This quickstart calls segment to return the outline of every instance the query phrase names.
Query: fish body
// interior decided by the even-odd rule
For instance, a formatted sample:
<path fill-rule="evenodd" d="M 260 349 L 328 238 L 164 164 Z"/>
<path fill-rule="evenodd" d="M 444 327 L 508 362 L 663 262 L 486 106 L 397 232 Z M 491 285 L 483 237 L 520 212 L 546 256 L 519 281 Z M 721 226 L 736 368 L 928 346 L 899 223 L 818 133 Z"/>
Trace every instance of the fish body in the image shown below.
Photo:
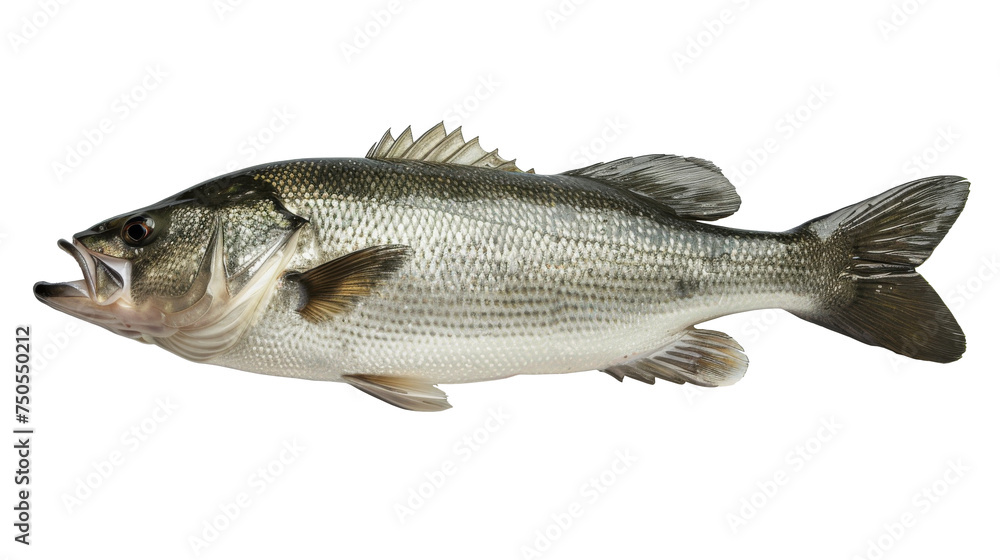
<path fill-rule="evenodd" d="M 102 222 L 61 244 L 85 270 L 83 282 L 35 285 L 36 296 L 47 304 L 138 340 L 153 343 L 191 360 L 272 375 L 347 382 L 390 403 L 413 410 L 439 410 L 449 405 L 436 384 L 484 381 L 518 375 L 598 370 L 651 383 L 656 379 L 710 386 L 731 384 L 743 376 L 748 363 L 740 345 L 726 334 L 693 327 L 715 317 L 756 309 L 780 308 L 849 336 L 921 359 L 952 362 L 964 351 L 964 334 L 932 288 L 914 271 L 946 233 L 964 206 L 969 184 L 959 177 L 936 177 L 913 182 L 782 233 L 735 230 L 706 222 L 734 213 L 741 202 L 734 189 L 713 164 L 696 158 L 660 155 L 627 158 L 555 175 L 528 173 L 439 125 L 417 140 L 386 134 L 365 158 L 311 159 L 265 164 L 213 179 L 154 205 Z"/>
<path fill-rule="evenodd" d="M 337 320 L 312 324 L 297 311 L 299 291 L 295 283 L 277 285 L 278 295 L 233 350 L 212 362 L 265 373 L 334 380 L 344 373 L 359 372 L 418 377 L 437 383 L 481 381 L 528 373 L 562 373 L 606 368 L 625 359 L 657 350 L 690 325 L 721 315 L 762 307 L 806 307 L 820 290 L 824 261 L 813 253 L 819 249 L 801 234 L 743 233 L 678 217 L 632 193 L 584 177 L 548 176 L 417 162 L 382 162 L 358 158 L 285 162 L 260 168 L 253 172 L 276 186 L 286 208 L 310 221 L 288 266 L 294 270 L 307 270 L 368 246 L 405 245 L 414 252 L 405 265 L 379 288 L 378 298 L 367 298 Z M 289 371 L 289 339 L 301 342 L 301 366 Z M 318 188 L 301 190 L 299 181 Z"/>

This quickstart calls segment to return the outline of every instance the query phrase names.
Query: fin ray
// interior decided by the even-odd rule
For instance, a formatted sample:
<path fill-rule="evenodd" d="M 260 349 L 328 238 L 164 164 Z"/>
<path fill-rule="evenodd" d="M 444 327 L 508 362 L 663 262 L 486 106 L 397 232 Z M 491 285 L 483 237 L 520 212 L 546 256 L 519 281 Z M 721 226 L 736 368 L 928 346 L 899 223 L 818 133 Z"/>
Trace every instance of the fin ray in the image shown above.
<path fill-rule="evenodd" d="M 650 384 L 660 379 L 680 384 L 687 383 L 708 387 L 731 385 L 743 377 L 748 366 L 748 361 L 741 346 L 733 339 L 724 333 L 707 329 L 688 328 L 681 336 L 659 351 L 638 360 L 613 366 L 602 370 L 620 381 L 628 377 Z"/>
<path fill-rule="evenodd" d="M 841 280 L 844 284 L 844 296 L 821 303 L 816 310 L 790 310 L 799 317 L 870 345 L 880 346 L 911 358 L 944 363 L 955 361 L 961 357 L 966 347 L 965 335 L 955 318 L 936 292 L 914 268 L 927 259 L 949 230 L 964 207 L 969 193 L 969 183 L 963 177 L 939 176 L 916 180 L 896 187 L 879 195 L 806 223 L 798 229 L 810 231 L 842 255 L 847 253 Z"/>
<path fill-rule="evenodd" d="M 353 374 L 342 376 L 346 382 L 362 391 L 383 401 L 406 410 L 428 412 L 445 410 L 452 407 L 447 400 L 447 396 L 443 391 L 432 384 L 422 380 L 404 377 L 371 375 L 363 374 Z"/>
<path fill-rule="evenodd" d="M 298 282 L 303 293 L 303 301 L 298 312 L 310 322 L 320 322 L 331 318 L 352 308 L 359 299 L 368 296 L 411 257 L 413 252 L 409 246 L 401 245 L 381 245 L 362 249 L 335 259 L 304 272 L 294 272 L 286 274 L 286 280 L 294 282 Z"/>
<path fill-rule="evenodd" d="M 478 137 L 466 142 L 460 126 L 448 134 L 442 121 L 420 136 L 415 142 L 412 138 L 411 127 L 407 127 L 399 137 L 394 139 L 391 134 L 391 130 L 386 132 L 376 144 L 367 152 L 366 157 L 381 160 L 406 160 L 448 163 L 478 167 L 485 167 L 514 172 L 524 172 L 516 166 L 515 160 L 506 160 L 498 155 L 498 149 L 488 153 L 480 146 Z M 533 169 L 525 172 L 533 173 Z"/>
<path fill-rule="evenodd" d="M 714 220 L 731 215 L 738 210 L 741 200 L 734 187 L 716 166 L 709 161 L 698 158 L 672 155 L 655 154 L 636 157 L 629 157 L 564 172 L 563 175 L 586 177 L 612 184 L 653 199 L 669 207 L 681 218 L 704 220 Z"/>

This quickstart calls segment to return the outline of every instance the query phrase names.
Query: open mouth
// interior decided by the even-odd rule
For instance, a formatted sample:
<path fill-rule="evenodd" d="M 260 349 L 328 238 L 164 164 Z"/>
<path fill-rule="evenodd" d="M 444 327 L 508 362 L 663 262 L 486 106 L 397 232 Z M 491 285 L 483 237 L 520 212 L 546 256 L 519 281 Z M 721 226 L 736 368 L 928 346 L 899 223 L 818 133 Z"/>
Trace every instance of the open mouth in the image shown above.
<path fill-rule="evenodd" d="M 64 239 L 60 239 L 58 243 L 59 247 L 75 258 L 84 275 L 84 279 L 62 283 L 37 282 L 34 286 L 34 292 L 37 298 L 45 303 L 48 298 L 81 297 L 92 298 L 94 283 L 92 269 L 82 250 Z"/>
<path fill-rule="evenodd" d="M 131 274 L 131 266 L 128 260 L 94 254 L 74 238 L 73 243 L 63 239 L 58 242 L 59 247 L 72 256 L 79 266 L 83 275 L 83 279 L 60 283 L 38 282 L 34 285 L 33 291 L 38 300 L 57 310 L 98 325 L 130 338 L 138 338 L 140 333 L 123 322 L 120 316 L 123 310 L 122 306 L 112 304 L 128 304 L 128 288 Z"/>
<path fill-rule="evenodd" d="M 57 245 L 75 259 L 83 274 L 83 279 L 69 282 L 59 283 L 38 282 L 34 286 L 34 293 L 39 300 L 49 304 L 53 298 L 88 298 L 93 303 L 100 306 L 110 305 L 125 295 L 130 275 L 130 266 L 127 260 L 101 255 L 95 255 L 78 241 L 70 242 L 61 238 Z"/>

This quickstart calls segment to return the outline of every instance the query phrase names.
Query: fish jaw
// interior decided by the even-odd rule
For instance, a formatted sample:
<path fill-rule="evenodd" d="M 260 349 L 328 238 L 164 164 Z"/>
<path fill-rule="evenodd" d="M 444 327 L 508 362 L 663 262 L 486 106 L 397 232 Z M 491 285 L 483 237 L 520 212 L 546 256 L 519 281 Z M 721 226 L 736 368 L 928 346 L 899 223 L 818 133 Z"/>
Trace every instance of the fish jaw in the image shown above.
<path fill-rule="evenodd" d="M 143 340 L 150 343 L 150 338 L 169 337 L 178 330 L 164 324 L 162 312 L 150 306 L 136 306 L 130 296 L 131 264 L 128 260 L 102 255 L 90 250 L 75 238 L 73 242 L 59 240 L 59 246 L 76 260 L 83 274 L 83 279 L 60 283 L 38 282 L 33 287 L 34 294 L 39 301 L 57 310 L 102 327 L 127 338 Z"/>

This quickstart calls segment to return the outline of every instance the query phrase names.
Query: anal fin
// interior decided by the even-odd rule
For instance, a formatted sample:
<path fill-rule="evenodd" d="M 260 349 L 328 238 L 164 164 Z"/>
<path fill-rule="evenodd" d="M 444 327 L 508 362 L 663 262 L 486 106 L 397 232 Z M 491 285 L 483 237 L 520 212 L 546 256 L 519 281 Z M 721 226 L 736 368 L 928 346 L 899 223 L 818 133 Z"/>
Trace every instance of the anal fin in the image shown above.
<path fill-rule="evenodd" d="M 650 355 L 635 361 L 616 365 L 602 370 L 620 381 L 626 376 L 652 385 L 657 378 L 681 384 L 686 383 L 708 387 L 731 385 L 743 377 L 748 366 L 748 360 L 741 347 L 735 340 L 724 333 L 710 330 L 690 328 L 672 343 Z"/>
<path fill-rule="evenodd" d="M 363 374 L 353 374 L 343 376 L 345 381 L 358 389 L 383 401 L 403 409 L 426 412 L 446 410 L 451 407 L 444 392 L 432 384 L 422 380 L 405 377 L 386 376 Z"/>

